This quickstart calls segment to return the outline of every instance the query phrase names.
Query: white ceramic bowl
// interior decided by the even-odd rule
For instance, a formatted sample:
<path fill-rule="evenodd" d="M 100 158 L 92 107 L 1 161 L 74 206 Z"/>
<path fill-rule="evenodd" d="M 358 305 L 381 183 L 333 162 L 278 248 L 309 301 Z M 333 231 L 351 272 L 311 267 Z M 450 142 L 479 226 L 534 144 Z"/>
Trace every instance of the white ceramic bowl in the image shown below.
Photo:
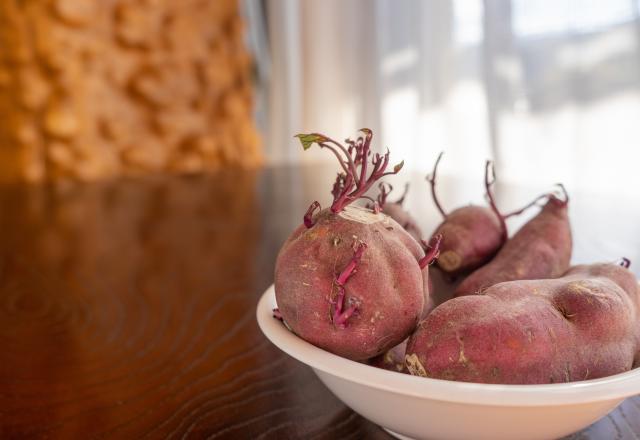
<path fill-rule="evenodd" d="M 605 378 L 564 384 L 536 385 L 498 385 L 478 384 L 423 378 L 392 372 L 351 361 L 327 352 L 308 343 L 291 332 L 279 321 L 272 317 L 272 309 L 277 307 L 272 285 L 263 295 L 257 307 L 257 320 L 262 331 L 269 340 L 286 353 L 312 368 L 323 383 L 343 402 L 364 417 L 381 426 L 398 438 L 433 439 L 551 439 L 561 437 L 584 428 L 610 412 L 627 397 L 640 393 L 640 367 L 629 372 Z"/>

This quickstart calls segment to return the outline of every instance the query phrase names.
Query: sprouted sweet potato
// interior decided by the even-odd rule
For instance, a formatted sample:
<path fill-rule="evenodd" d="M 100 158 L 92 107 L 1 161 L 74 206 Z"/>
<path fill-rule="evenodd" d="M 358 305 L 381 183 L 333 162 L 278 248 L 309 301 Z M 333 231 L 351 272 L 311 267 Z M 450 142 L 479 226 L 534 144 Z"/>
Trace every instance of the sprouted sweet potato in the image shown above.
<path fill-rule="evenodd" d="M 484 289 L 501 282 L 516 280 L 557 278 L 566 272 L 569 267 L 572 251 L 572 237 L 568 213 L 568 206 L 569 198 L 564 186 L 558 184 L 563 196 L 552 194 L 546 195 L 548 201 L 539 213 L 525 224 L 500 250 L 493 260 L 472 273 L 457 286 L 454 296 L 478 293 Z"/>
<path fill-rule="evenodd" d="M 435 378 L 471 382 L 513 384 L 538 384 L 577 381 L 602 377 L 627 371 L 637 365 L 640 357 L 640 325 L 638 284 L 634 276 L 628 269 L 628 260 L 623 260 L 622 265 L 602 264 L 575 266 L 562 278 L 547 280 L 523 280 L 506 282 L 494 285 L 481 294 L 455 298 L 438 306 L 419 326 L 408 342 L 405 362 L 411 374 Z"/>
<path fill-rule="evenodd" d="M 451 277 L 472 271 L 486 263 L 495 255 L 508 239 L 508 233 L 506 219 L 520 214 L 530 207 L 535 205 L 539 198 L 520 209 L 505 215 L 501 214 L 497 207 L 491 186 L 495 183 L 495 174 L 492 162 L 487 160 L 485 167 L 485 183 L 486 197 L 490 207 L 472 205 L 464 206 L 447 213 L 443 208 L 437 196 L 436 189 L 436 178 L 437 168 L 442 157 L 441 152 L 435 163 L 433 171 L 427 178 L 430 184 L 433 202 L 443 218 L 442 222 L 436 229 L 433 235 L 441 234 L 443 238 L 440 249 L 440 255 L 436 266 Z"/>
<path fill-rule="evenodd" d="M 398 200 L 391 202 L 387 200 L 389 193 L 394 189 L 391 185 L 385 182 L 380 182 L 378 186 L 379 188 L 379 193 L 376 200 L 370 199 L 372 201 L 366 206 L 378 213 L 380 211 L 390 217 L 398 223 L 417 241 L 423 244 L 423 248 L 432 246 L 423 241 L 422 231 L 410 213 L 404 209 L 403 204 L 408 192 L 409 184 L 405 184 L 405 188 L 403 194 Z M 430 275 L 428 278 L 428 287 L 424 291 L 428 293 L 425 297 L 425 307 L 423 308 L 422 319 L 432 310 L 434 304 L 433 297 L 430 295 L 433 290 L 433 283 Z M 435 235 L 432 240 L 439 246 L 441 241 L 441 235 Z M 390 350 L 395 352 L 395 347 Z"/>
<path fill-rule="evenodd" d="M 356 200 L 364 196 L 374 183 L 385 176 L 399 172 L 403 163 L 396 165 L 392 171 L 386 171 L 390 154 L 371 154 L 370 147 L 372 132 L 363 128 L 363 135 L 354 141 L 346 140 L 346 146 L 326 136 L 316 133 L 298 136 L 305 150 L 315 144 L 332 152 L 338 158 L 342 171 L 334 187 L 334 199 L 330 209 L 320 210 L 319 202 L 314 202 L 304 216 L 304 221 L 285 242 L 277 258 L 275 272 L 275 289 L 279 315 L 298 336 L 321 348 L 353 360 L 364 360 L 380 354 L 403 341 L 412 332 L 420 318 L 428 292 L 428 266 L 438 254 L 437 243 L 425 250 L 399 224 L 383 213 L 350 205 Z"/>

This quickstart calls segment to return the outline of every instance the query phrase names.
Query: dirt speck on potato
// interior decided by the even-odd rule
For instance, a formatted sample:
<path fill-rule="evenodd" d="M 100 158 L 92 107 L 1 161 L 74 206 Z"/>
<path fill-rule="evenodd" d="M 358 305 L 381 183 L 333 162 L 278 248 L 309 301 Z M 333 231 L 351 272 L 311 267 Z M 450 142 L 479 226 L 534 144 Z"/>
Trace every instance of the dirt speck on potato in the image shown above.
<path fill-rule="evenodd" d="M 411 375 L 425 377 L 429 377 L 425 369 L 419 359 L 415 353 L 410 355 L 406 355 L 405 360 L 405 364 Z"/>

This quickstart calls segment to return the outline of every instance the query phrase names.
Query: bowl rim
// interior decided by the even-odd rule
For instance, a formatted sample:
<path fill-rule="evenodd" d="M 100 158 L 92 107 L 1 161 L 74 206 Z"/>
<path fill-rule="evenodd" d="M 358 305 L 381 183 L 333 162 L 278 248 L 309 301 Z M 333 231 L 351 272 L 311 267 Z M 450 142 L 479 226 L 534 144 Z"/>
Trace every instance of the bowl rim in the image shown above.
<path fill-rule="evenodd" d="M 640 367 L 624 373 L 597 379 L 559 384 L 522 385 L 480 384 L 419 377 L 381 369 L 340 357 L 315 346 L 305 341 L 286 328 L 281 322 L 273 318 L 272 311 L 277 306 L 274 287 L 272 284 L 262 295 L 257 305 L 256 314 L 258 325 L 266 337 L 280 349 L 292 357 L 316 370 L 352 382 L 393 393 L 421 398 L 451 402 L 492 406 L 559 406 L 622 399 L 640 393 Z"/>

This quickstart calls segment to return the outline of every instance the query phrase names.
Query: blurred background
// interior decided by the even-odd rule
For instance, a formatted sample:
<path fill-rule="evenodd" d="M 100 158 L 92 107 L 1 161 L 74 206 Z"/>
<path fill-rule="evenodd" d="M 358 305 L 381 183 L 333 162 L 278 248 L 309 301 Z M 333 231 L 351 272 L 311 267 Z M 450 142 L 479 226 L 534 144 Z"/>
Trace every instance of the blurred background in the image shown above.
<path fill-rule="evenodd" d="M 307 369 L 273 347 L 258 330 L 254 312 L 258 298 L 271 283 L 278 250 L 315 199 L 327 208 L 338 167 L 334 156 L 316 146 L 304 152 L 294 134 L 320 132 L 338 140 L 356 136 L 362 127 L 373 129 L 373 150 L 391 150 L 391 165 L 405 160 L 404 170 L 389 180 L 396 188 L 388 200 L 397 200 L 406 181 L 411 184 L 405 205 L 428 237 L 442 219 L 432 203 L 425 177 L 441 150 L 445 152 L 438 174 L 438 194 L 447 212 L 469 203 L 483 203 L 485 159 L 495 160 L 497 204 L 504 213 L 515 209 L 562 181 L 569 190 L 574 264 L 630 258 L 635 275 L 640 275 L 640 0 L 0 0 L 0 415 L 0 438 L 162 438 L 166 437 L 223 438 L 381 438 L 383 432 L 340 404 Z M 582 438 L 638 438 L 638 403 L 630 403 Z M 538 210 L 508 220 L 512 234 Z"/>
<path fill-rule="evenodd" d="M 261 83 L 268 101 L 260 110 L 264 117 L 266 161 L 277 163 L 314 162 L 333 159 L 321 151 L 302 152 L 291 138 L 292 133 L 318 131 L 343 139 L 362 126 L 373 128 L 378 149 L 389 146 L 394 157 L 405 159 L 409 167 L 426 173 L 439 151 L 446 151 L 441 173 L 481 177 L 484 158 L 494 158 L 500 180 L 541 186 L 560 180 L 574 190 L 640 196 L 640 175 L 637 171 L 640 133 L 635 127 L 640 117 L 640 2 L 636 0 L 468 0 L 394 1 L 388 0 L 270 1 L 247 1 L 253 40 L 270 43 L 254 44 Z"/>
<path fill-rule="evenodd" d="M 494 158 L 501 182 L 545 186 L 560 180 L 573 190 L 637 197 L 640 177 L 637 171 L 640 110 L 640 0 L 397 0 L 221 0 L 217 1 L 115 0 L 55 0 L 24 2 L 11 0 L 0 4 L 0 164 L 0 181 L 88 180 L 159 173 L 197 173 L 232 166 L 255 168 L 260 166 L 328 163 L 334 159 L 315 148 L 303 154 L 292 135 L 317 130 L 340 140 L 355 135 L 358 128 L 369 127 L 375 132 L 374 146 L 379 152 L 389 147 L 395 160 L 405 159 L 407 170 L 426 173 L 440 150 L 446 152 L 440 173 L 474 179 L 481 177 L 485 158 Z"/>

